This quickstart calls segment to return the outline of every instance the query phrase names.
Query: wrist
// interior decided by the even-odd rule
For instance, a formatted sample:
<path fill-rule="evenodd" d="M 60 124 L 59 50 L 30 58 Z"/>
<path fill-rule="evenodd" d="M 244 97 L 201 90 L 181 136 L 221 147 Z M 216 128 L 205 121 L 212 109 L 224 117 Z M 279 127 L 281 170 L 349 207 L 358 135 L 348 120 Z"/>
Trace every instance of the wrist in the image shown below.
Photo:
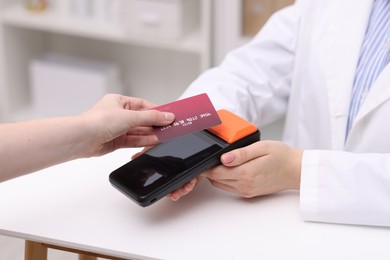
<path fill-rule="evenodd" d="M 70 116 L 63 119 L 69 121 L 69 131 L 70 131 L 67 142 L 69 151 L 71 158 L 69 159 L 74 159 L 91 157 L 94 155 L 96 148 L 93 141 L 96 137 L 94 126 L 85 117 L 81 116 Z"/>
<path fill-rule="evenodd" d="M 297 149 L 293 149 L 292 147 L 291 156 L 290 169 L 291 185 L 291 189 L 298 190 L 300 190 L 301 172 L 302 159 L 303 151 Z"/>

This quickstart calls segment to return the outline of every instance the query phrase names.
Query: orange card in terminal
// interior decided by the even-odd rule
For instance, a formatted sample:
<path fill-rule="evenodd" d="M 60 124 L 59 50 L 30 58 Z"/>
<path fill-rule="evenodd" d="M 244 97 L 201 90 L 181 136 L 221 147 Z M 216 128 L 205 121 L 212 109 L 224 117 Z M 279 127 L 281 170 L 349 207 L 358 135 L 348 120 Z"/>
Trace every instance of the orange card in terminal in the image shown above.
<path fill-rule="evenodd" d="M 232 150 L 246 146 L 260 140 L 260 132 L 254 125 L 242 118 L 226 110 L 219 110 L 217 113 L 221 120 L 222 124 L 203 130 L 194 132 L 174 138 L 159 144 L 144 153 L 138 157 L 115 170 L 110 174 L 109 179 L 112 185 L 139 205 L 144 207 L 152 204 L 164 197 L 171 192 L 180 188 L 185 184 L 209 169 L 218 165 L 221 163 L 220 159 L 221 155 Z"/>

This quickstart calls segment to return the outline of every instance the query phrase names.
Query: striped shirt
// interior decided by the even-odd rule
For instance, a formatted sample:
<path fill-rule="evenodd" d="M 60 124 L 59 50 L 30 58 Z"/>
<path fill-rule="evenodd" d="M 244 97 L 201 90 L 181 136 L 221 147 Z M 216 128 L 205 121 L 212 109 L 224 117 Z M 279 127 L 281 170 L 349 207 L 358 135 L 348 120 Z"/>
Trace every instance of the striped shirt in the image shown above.
<path fill-rule="evenodd" d="M 354 81 L 347 128 L 347 136 L 360 107 L 363 103 L 372 85 L 386 65 L 390 62 L 390 0 L 375 0 L 366 33 L 363 43 Z"/>

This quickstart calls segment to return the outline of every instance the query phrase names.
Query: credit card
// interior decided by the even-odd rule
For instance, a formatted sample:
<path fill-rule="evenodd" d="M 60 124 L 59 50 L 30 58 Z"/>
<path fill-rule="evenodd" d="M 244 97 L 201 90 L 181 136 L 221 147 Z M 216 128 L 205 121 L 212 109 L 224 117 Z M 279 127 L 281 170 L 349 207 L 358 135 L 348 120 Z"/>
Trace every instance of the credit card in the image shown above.
<path fill-rule="evenodd" d="M 153 109 L 166 112 L 171 112 L 175 114 L 175 120 L 172 124 L 165 126 L 155 126 L 154 131 L 161 143 L 184 135 L 203 130 L 213 126 L 221 124 L 221 121 L 216 111 L 207 94 L 203 93 L 195 96 L 179 100 L 163 105 L 153 108 Z"/>

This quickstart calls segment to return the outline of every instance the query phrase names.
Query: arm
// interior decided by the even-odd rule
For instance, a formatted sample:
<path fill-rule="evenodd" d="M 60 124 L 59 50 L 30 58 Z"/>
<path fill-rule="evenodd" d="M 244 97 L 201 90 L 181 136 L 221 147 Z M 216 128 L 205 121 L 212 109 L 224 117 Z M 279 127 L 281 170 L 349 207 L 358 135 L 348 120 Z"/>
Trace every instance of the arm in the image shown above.
<path fill-rule="evenodd" d="M 295 59 L 295 51 L 297 43 L 300 18 L 299 13 L 299 3 L 275 13 L 267 23 L 251 42 L 229 53 L 220 66 L 208 70 L 192 83 L 181 97 L 185 97 L 206 92 L 216 108 L 224 108 L 246 119 L 259 126 L 263 126 L 276 120 L 286 112 Z M 175 201 L 191 191 L 203 177 L 199 176 L 168 196 Z"/>
<path fill-rule="evenodd" d="M 299 23 L 298 6 L 291 6 L 275 14 L 262 29 L 256 37 L 247 44 L 229 53 L 220 65 L 205 72 L 196 79 L 183 94 L 184 97 L 206 92 L 217 109 L 224 108 L 258 125 L 262 126 L 272 122 L 283 116 L 286 111 L 289 92 L 294 68 L 295 56 L 295 51 L 297 43 Z"/>
<path fill-rule="evenodd" d="M 390 226 L 390 154 L 382 153 L 354 153 L 342 151 L 316 150 L 308 150 L 303 153 L 300 205 L 304 220 L 311 221 L 386 226 Z"/>
<path fill-rule="evenodd" d="M 221 158 L 223 165 L 210 171 L 205 174 L 210 180 L 213 185 L 227 191 L 233 192 L 245 197 L 252 197 L 264 195 L 286 190 L 300 190 L 300 206 L 302 214 L 304 220 L 309 221 L 365 225 L 390 226 L 390 165 L 390 155 L 377 153 L 354 153 L 342 151 L 322 150 L 310 150 L 300 151 L 292 148 L 280 142 L 266 141 L 261 141 L 250 146 L 224 154 Z"/>
<path fill-rule="evenodd" d="M 79 115 L 75 116 L 41 119 L 0 125 L 1 142 L 0 147 L 0 181 L 9 179 L 59 163 L 78 158 L 97 156 L 107 153 L 119 148 L 150 145 L 158 143 L 158 139 L 152 132 L 151 125 L 165 125 L 171 123 L 174 118 L 173 114 L 150 110 L 154 105 L 144 100 L 117 95 L 107 95 L 92 108 Z"/>
<path fill-rule="evenodd" d="M 203 174 L 214 186 L 226 191 L 235 193 L 243 197 L 247 198 L 265 195 L 287 190 L 300 190 L 300 206 L 304 220 L 310 221 L 366 225 L 390 226 L 390 163 L 390 155 L 374 153 L 354 153 L 342 151 L 320 150 L 310 150 L 302 151 L 292 148 L 281 142 L 271 141 L 261 141 L 252 145 L 224 154 L 221 158 L 222 165 L 214 168 Z M 193 181 L 170 195 L 171 199 L 176 200 L 190 192 L 197 181 Z"/>

